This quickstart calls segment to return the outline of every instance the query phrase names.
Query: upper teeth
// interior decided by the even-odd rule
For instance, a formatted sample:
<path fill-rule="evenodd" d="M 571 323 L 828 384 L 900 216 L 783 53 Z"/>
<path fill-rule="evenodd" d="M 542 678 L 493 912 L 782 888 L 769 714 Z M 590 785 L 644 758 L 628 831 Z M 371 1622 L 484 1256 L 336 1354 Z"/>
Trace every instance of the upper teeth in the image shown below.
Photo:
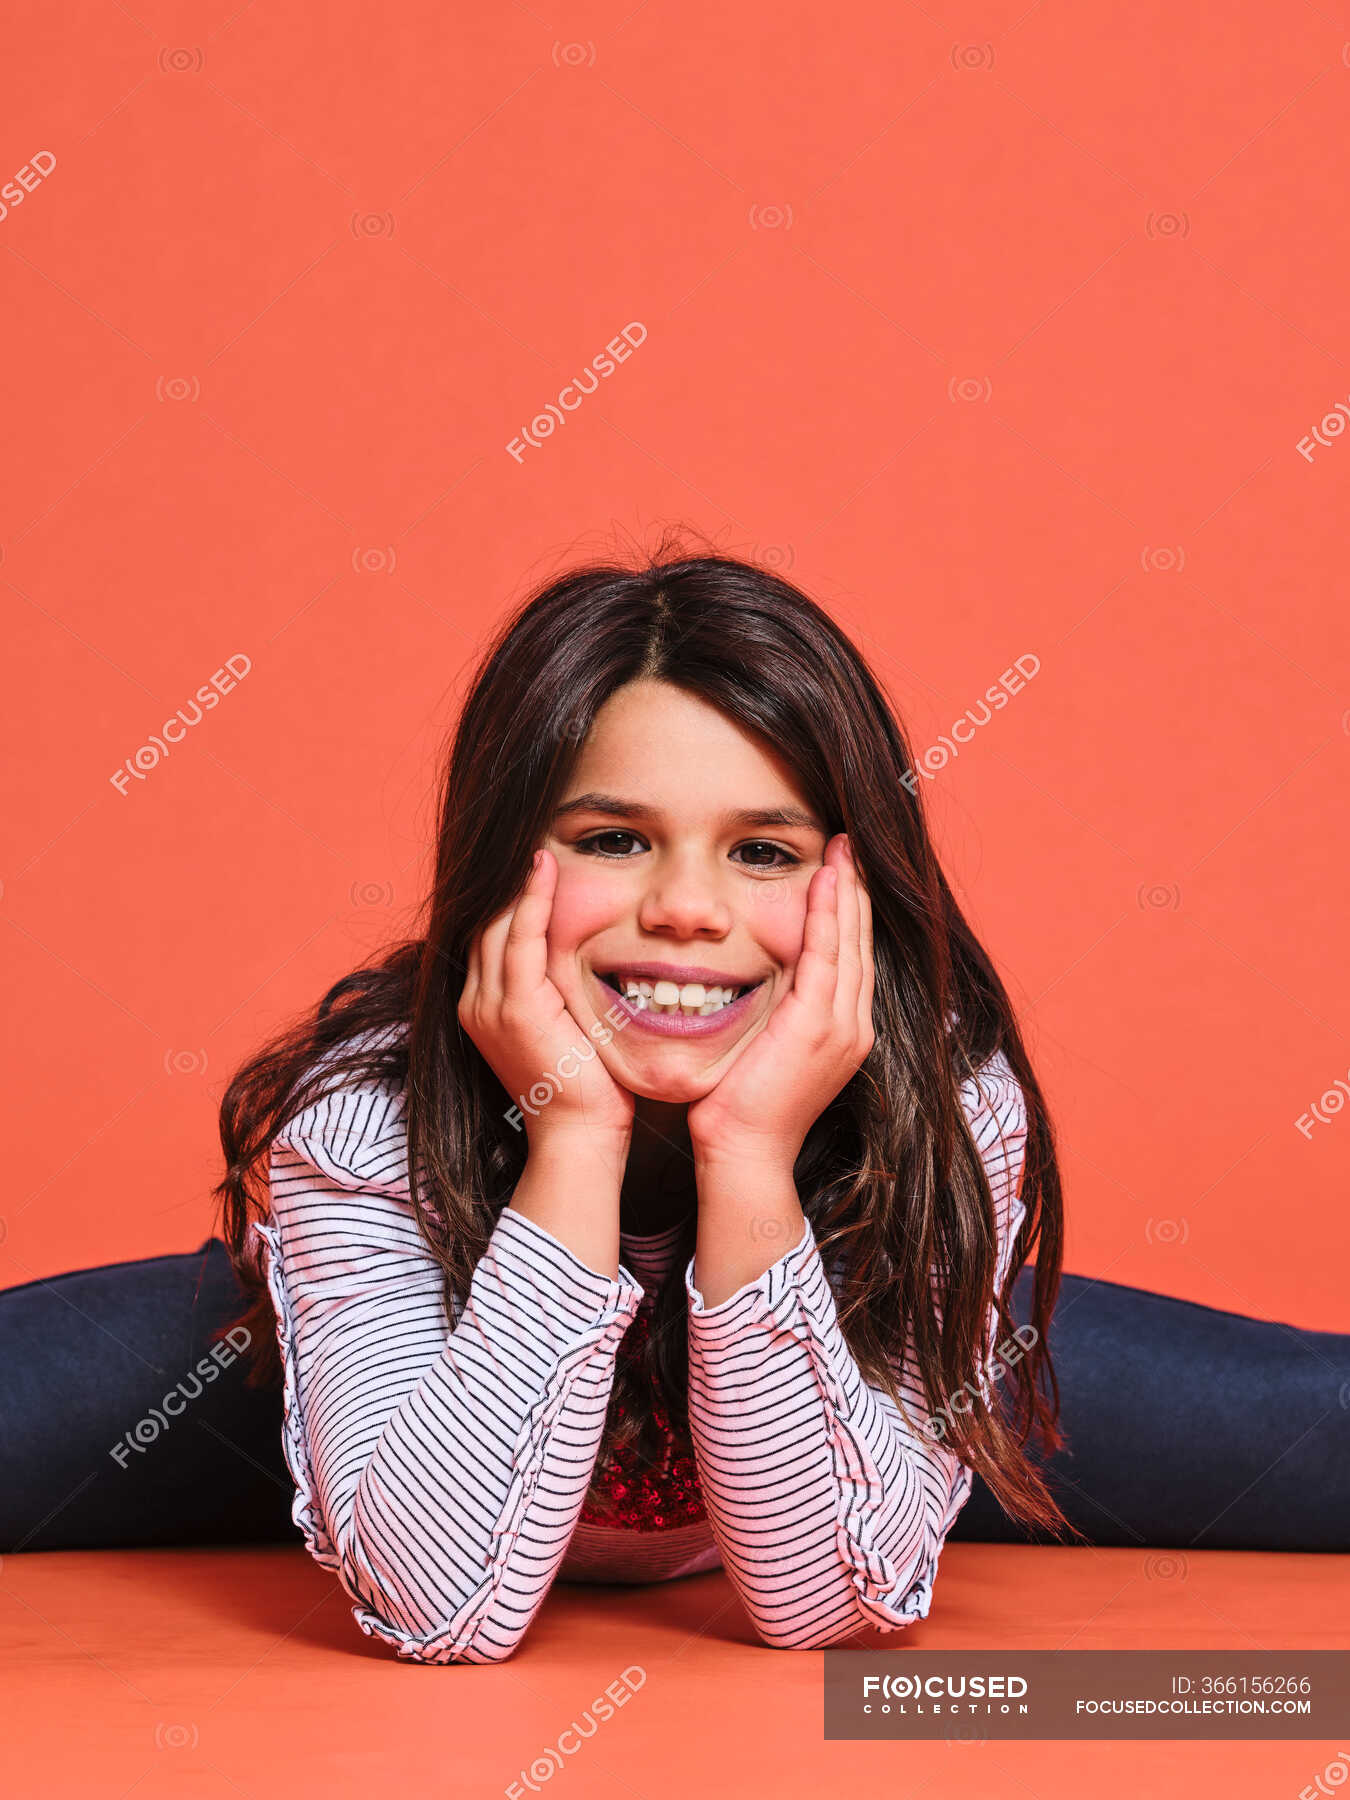
<path fill-rule="evenodd" d="M 614 977 L 621 991 L 638 1010 L 650 1009 L 667 1013 L 682 1012 L 706 1017 L 733 1001 L 737 991 L 735 987 L 706 986 L 695 982 L 680 985 L 670 980 L 651 981 L 624 977 Z"/>

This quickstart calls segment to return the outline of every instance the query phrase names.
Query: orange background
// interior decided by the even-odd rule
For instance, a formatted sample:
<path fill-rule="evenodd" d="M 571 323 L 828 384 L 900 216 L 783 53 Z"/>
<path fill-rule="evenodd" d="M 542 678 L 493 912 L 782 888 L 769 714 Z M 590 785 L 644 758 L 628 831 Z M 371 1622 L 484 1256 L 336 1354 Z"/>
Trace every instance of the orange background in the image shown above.
<path fill-rule="evenodd" d="M 197 1245 L 214 1224 L 215 1108 L 232 1069 L 267 1030 L 412 921 L 428 862 L 435 763 L 474 655 L 502 610 L 545 574 L 674 522 L 785 570 L 859 638 L 923 751 L 1019 656 L 1040 671 L 925 787 L 948 868 L 1018 1002 L 1062 1133 L 1071 1269 L 1305 1325 L 1350 1331 L 1347 1117 L 1330 1113 L 1350 1072 L 1344 902 L 1350 639 L 1343 575 L 1350 441 L 1309 435 L 1350 393 L 1350 224 L 1339 192 L 1350 111 L 1350 9 L 1343 0 L 1182 8 L 1057 0 L 860 7 L 594 4 L 591 8 L 90 3 L 29 7 L 8 23 L 0 177 L 56 162 L 0 219 L 5 326 L 0 544 L 9 667 L 1 866 L 11 1035 L 1 1283 Z M 506 446 L 629 324 L 648 335 L 553 434 L 518 458 Z M 139 779 L 126 765 L 231 657 L 250 665 L 213 711 Z M 1303 1135 L 1294 1122 L 1329 1090 L 1328 1117 Z"/>
<path fill-rule="evenodd" d="M 624 0 L 577 9 L 302 0 L 47 0 L 9 17 L 0 75 L 1 573 L 7 655 L 0 893 L 10 1021 L 0 1287 L 83 1265 L 195 1248 L 215 1225 L 216 1106 L 233 1069 L 272 1027 L 413 921 L 428 867 L 436 763 L 477 651 L 505 608 L 545 575 L 683 523 L 724 551 L 773 563 L 824 603 L 865 647 L 923 753 L 1020 657 L 1036 675 L 923 786 L 949 872 L 1018 1003 L 1062 1136 L 1070 1269 L 1306 1326 L 1350 1331 L 1350 1132 L 1345 903 L 1350 614 L 1344 602 L 1350 230 L 1342 195 L 1350 100 L 1350 0 L 1176 5 L 1014 0 L 833 7 Z M 721 1574 L 639 1591 L 555 1589 L 520 1653 L 501 1669 L 411 1670 L 359 1637 L 340 1589 L 300 1548 L 7 1557 L 0 1620 L 13 1623 L 29 1791 L 164 1794 L 354 1793 L 414 1770 L 438 1793 L 496 1794 L 628 1662 L 652 1667 L 652 1687 L 568 1776 L 568 1790 L 615 1796 L 864 1790 L 1102 1794 L 1300 1791 L 1336 1754 L 1322 1743 L 823 1744 L 819 1660 L 764 1652 Z M 949 1546 L 932 1620 L 877 1647 L 1334 1644 L 1343 1634 L 1343 1558 L 1197 1555 L 1163 1582 L 1143 1552 L 958 1545 Z M 537 447 L 507 448 L 628 325 L 646 339 Z M 168 755 L 138 754 L 229 660 L 243 675 Z M 53 1665 L 81 1700 L 51 1712 Z"/>

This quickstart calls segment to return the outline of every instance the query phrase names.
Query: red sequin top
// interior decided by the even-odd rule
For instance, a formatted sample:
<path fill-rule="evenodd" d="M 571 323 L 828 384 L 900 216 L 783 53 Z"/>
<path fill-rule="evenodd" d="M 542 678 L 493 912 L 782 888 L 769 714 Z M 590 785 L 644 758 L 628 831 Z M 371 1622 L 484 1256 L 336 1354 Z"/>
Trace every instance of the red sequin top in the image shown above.
<path fill-rule="evenodd" d="M 676 1454 L 671 1426 L 665 1407 L 657 1396 L 653 1401 L 653 1414 L 665 1440 L 665 1454 L 657 1467 L 639 1467 L 640 1458 L 630 1446 L 613 1451 L 605 1440 L 597 1457 L 595 1480 L 579 1515 L 580 1522 L 641 1531 L 658 1531 L 689 1524 L 707 1518 L 694 1457 L 687 1453 Z M 649 1290 L 622 1339 L 616 1357 L 616 1364 L 637 1362 L 643 1354 L 650 1329 L 655 1297 Z"/>

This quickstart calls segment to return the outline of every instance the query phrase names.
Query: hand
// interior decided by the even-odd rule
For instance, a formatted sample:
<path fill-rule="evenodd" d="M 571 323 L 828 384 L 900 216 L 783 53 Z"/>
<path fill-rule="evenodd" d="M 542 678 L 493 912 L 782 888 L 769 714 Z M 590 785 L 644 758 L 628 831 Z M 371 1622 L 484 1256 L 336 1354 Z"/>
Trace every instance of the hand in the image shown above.
<path fill-rule="evenodd" d="M 596 1039 L 609 1028 L 599 1023 L 589 1036 L 568 1011 L 561 993 L 546 974 L 547 935 L 559 869 L 552 853 L 541 849 L 518 899 L 479 932 L 471 946 L 467 977 L 458 1007 L 458 1020 L 513 1099 L 507 1119 L 526 1130 L 531 1145 L 580 1128 L 591 1138 L 626 1140 L 632 1131 L 634 1096 L 613 1079 L 598 1056 Z"/>
<path fill-rule="evenodd" d="M 825 861 L 809 884 L 803 945 L 791 988 L 710 1093 L 688 1108 L 687 1122 L 696 1157 L 720 1161 L 750 1158 L 759 1166 L 776 1163 L 790 1171 L 810 1126 L 863 1063 L 873 1044 L 872 1000 L 874 981 L 870 900 L 854 866 L 845 834 L 839 834 L 826 846 Z"/>

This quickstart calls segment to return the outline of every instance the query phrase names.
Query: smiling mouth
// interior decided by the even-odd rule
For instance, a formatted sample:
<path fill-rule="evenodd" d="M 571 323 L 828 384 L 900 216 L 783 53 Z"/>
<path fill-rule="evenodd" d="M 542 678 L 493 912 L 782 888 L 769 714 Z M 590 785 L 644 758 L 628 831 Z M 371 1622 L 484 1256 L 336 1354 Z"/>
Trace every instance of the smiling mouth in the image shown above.
<path fill-rule="evenodd" d="M 711 1017 L 758 987 L 759 982 L 738 985 L 695 982 L 678 983 L 670 980 L 595 971 L 599 979 L 629 1002 L 634 1009 L 659 1015 L 691 1017 Z"/>

